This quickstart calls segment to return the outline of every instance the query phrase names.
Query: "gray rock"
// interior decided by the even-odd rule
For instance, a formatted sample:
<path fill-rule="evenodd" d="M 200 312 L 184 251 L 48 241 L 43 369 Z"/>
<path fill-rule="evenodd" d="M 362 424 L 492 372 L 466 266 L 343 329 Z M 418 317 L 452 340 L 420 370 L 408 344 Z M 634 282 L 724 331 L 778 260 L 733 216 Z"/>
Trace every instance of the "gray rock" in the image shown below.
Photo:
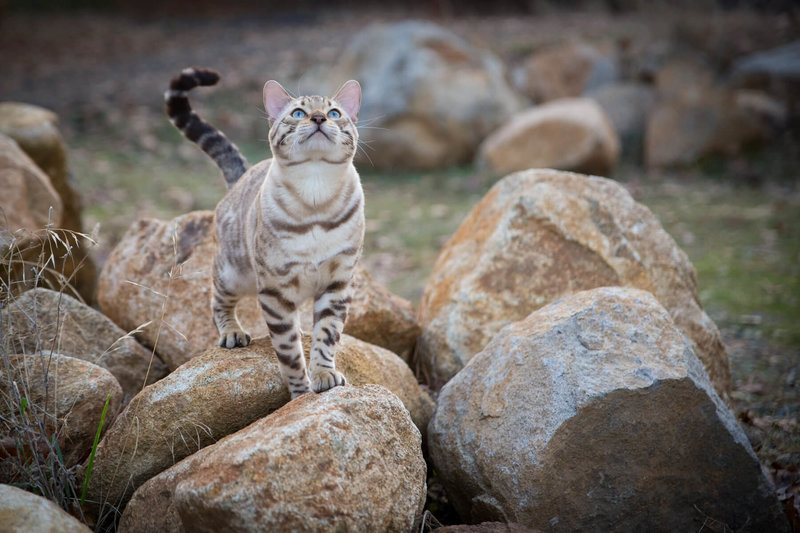
<path fill-rule="evenodd" d="M 710 519 L 730 530 L 788 531 L 788 525 L 769 482 L 736 419 L 715 392 L 702 365 L 664 308 L 647 292 L 628 288 L 606 287 L 577 293 L 558 301 L 503 329 L 441 392 L 438 407 L 429 427 L 429 453 L 456 509 L 468 521 L 494 520 L 511 521 L 549 531 L 700 531 Z"/>
<path fill-rule="evenodd" d="M 421 169 L 442 168 L 470 161 L 482 139 L 521 107 L 521 101 L 507 84 L 502 63 L 489 52 L 475 48 L 459 37 L 432 23 L 411 21 L 394 24 L 370 26 L 356 36 L 342 54 L 340 62 L 329 74 L 329 91 L 332 95 L 339 84 L 348 79 L 358 79 L 363 87 L 362 107 L 359 116 L 361 138 L 365 147 L 360 162 L 380 168 Z"/>
<path fill-rule="evenodd" d="M 800 81 L 800 41 L 795 41 L 773 49 L 752 54 L 740 58 L 733 64 L 732 77 L 742 77 L 764 75 L 792 79 Z"/>
<path fill-rule="evenodd" d="M 791 116 L 795 119 L 800 116 L 800 41 L 795 41 L 779 47 L 744 56 L 736 60 L 733 65 L 731 75 L 731 81 L 735 86 L 764 91 L 786 108 Z"/>
<path fill-rule="evenodd" d="M 641 140 L 644 136 L 647 118 L 655 102 L 655 95 L 653 89 L 647 85 L 636 83 L 619 83 L 621 84 L 608 85 L 588 94 L 590 98 L 594 99 L 607 114 L 624 145 L 626 141 Z"/>

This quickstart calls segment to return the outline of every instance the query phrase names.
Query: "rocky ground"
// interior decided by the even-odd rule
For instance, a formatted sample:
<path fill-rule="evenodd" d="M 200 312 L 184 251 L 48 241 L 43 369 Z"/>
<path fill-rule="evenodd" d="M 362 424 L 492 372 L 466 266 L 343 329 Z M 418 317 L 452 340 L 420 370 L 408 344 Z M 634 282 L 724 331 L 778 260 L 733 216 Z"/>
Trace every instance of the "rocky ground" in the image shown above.
<path fill-rule="evenodd" d="M 101 266 L 131 223 L 142 217 L 170 218 L 193 210 L 211 208 L 224 191 L 220 180 L 203 155 L 182 140 L 163 117 L 161 93 L 168 79 L 188 64 L 215 67 L 223 73 L 223 85 L 196 100 L 210 119 L 239 143 L 252 162 L 267 155 L 264 146 L 266 124 L 260 106 L 260 90 L 265 78 L 274 78 L 299 91 L 312 90 L 320 73 L 334 64 L 352 36 L 372 22 L 402 19 L 403 15 L 328 13 L 318 15 L 155 19 L 102 14 L 64 15 L 11 14 L 0 18 L 0 45 L 5 71 L 0 80 L 0 99 L 35 103 L 56 111 L 67 144 L 74 183 L 83 198 L 85 226 L 97 228 L 96 262 Z M 790 244 L 797 231 L 799 209 L 797 136 L 790 132 L 761 148 L 675 170 L 655 172 L 644 170 L 642 152 L 623 147 L 623 161 L 611 174 L 638 200 L 651 207 L 667 230 L 688 253 L 699 273 L 701 302 L 719 326 L 730 357 L 738 419 L 789 507 L 800 484 L 800 443 L 798 382 L 800 345 L 796 280 L 800 249 Z M 612 48 L 631 60 L 621 66 L 646 76 L 658 63 L 658 43 L 679 43 L 683 54 L 701 54 L 716 76 L 742 55 L 786 43 L 799 36 L 797 21 L 786 15 L 731 11 L 709 15 L 669 10 L 611 16 L 604 13 L 547 13 L 536 16 L 440 17 L 436 21 L 475 46 L 493 51 L 510 71 L 523 66 L 529 54 L 547 45 L 578 36 L 602 50 Z M 365 263 L 374 278 L 416 303 L 442 245 L 498 176 L 469 166 L 445 171 L 385 172 L 363 165 L 369 223 Z M 380 121 L 380 110 L 361 118 L 364 126 Z M 431 482 L 439 518 L 448 516 Z M 752 301 L 769 302 L 769 308 L 753 308 Z M 402 230 L 410 219 L 417 227 Z"/>

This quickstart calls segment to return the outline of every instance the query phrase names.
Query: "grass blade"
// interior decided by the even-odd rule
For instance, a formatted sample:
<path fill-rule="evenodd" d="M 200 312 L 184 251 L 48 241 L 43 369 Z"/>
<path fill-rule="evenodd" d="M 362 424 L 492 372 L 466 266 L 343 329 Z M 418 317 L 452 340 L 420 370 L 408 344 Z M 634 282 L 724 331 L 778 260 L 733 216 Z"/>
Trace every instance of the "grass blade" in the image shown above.
<path fill-rule="evenodd" d="M 84 504 L 89 481 L 90 480 L 94 459 L 102 430 L 110 401 L 111 395 L 109 392 L 102 411 L 100 420 L 94 440 L 88 462 L 80 499 L 80 506 Z"/>

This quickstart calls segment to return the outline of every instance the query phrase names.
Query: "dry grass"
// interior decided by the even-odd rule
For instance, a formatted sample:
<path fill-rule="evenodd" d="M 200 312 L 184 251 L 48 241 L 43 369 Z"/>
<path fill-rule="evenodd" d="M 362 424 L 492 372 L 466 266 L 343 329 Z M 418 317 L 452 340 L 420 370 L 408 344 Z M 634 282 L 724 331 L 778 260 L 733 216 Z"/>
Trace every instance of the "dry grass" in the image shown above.
<path fill-rule="evenodd" d="M 54 411 L 58 398 L 56 371 L 51 364 L 58 345 L 57 338 L 45 343 L 36 328 L 35 346 L 26 346 L 26 353 L 34 358 L 17 359 L 12 357 L 17 351 L 11 335 L 7 310 L 15 301 L 17 295 L 29 288 L 45 287 L 80 298 L 70 283 L 80 265 L 69 265 L 73 250 L 84 242 L 95 242 L 87 235 L 67 230 L 55 229 L 49 226 L 34 233 L 3 231 L 0 237 L 0 274 L 0 384 L 0 482 L 10 484 L 47 498 L 86 524 L 86 518 L 80 504 L 77 476 L 78 466 L 67 466 L 60 444 L 66 429 L 63 417 L 59 418 Z M 30 364 L 37 365 L 43 376 L 44 390 L 33 390 Z"/>

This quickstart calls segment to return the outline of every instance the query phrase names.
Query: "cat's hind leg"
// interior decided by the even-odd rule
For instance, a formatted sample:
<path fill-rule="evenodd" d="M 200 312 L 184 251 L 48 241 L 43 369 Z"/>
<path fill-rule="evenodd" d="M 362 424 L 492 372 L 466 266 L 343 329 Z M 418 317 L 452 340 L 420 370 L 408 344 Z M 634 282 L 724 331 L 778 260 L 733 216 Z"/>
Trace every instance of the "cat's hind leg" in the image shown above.
<path fill-rule="evenodd" d="M 296 304 L 286 299 L 279 290 L 268 288 L 262 288 L 259 292 L 259 302 L 266 320 L 273 346 L 280 365 L 281 373 L 293 399 L 310 391 L 310 384 L 306 370 L 306 364 L 301 339 L 301 332 Z"/>
<path fill-rule="evenodd" d="M 319 393 L 337 386 L 346 385 L 346 380 L 343 374 L 335 368 L 335 350 L 346 320 L 348 307 L 351 300 L 348 288 L 349 282 L 335 281 L 330 284 L 314 299 L 314 331 L 309 370 L 313 390 Z"/>
<path fill-rule="evenodd" d="M 236 284 L 225 278 L 225 270 L 218 267 L 219 261 L 215 258 L 213 273 L 213 287 L 211 303 L 213 318 L 219 333 L 219 347 L 231 348 L 247 346 L 251 339 L 250 335 L 244 331 L 236 316 L 235 308 L 241 296 L 236 290 Z"/>

